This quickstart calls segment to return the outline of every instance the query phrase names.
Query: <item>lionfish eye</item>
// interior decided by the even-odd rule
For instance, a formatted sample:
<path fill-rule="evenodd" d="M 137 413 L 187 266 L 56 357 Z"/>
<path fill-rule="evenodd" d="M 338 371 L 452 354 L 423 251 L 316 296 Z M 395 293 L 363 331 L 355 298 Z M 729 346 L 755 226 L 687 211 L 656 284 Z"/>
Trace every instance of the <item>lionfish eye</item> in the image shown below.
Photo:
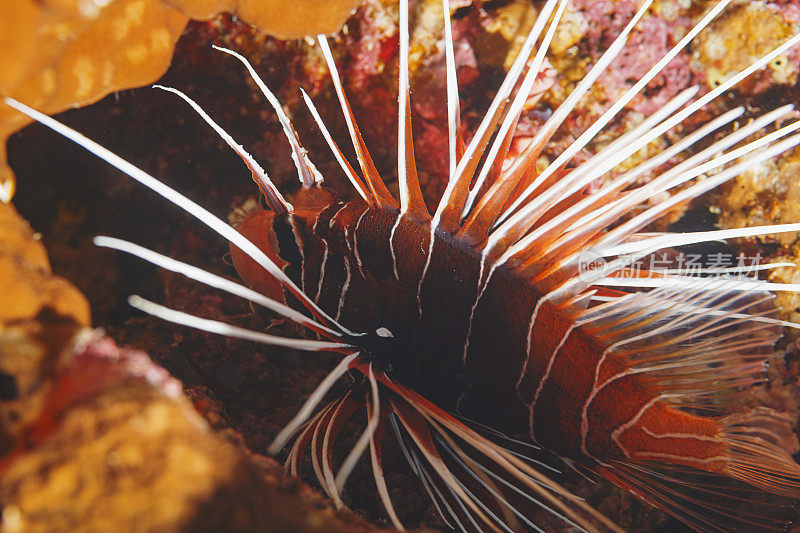
<path fill-rule="evenodd" d="M 385 327 L 380 327 L 376 329 L 376 334 L 380 337 L 386 338 L 390 338 L 394 337 L 393 333 L 387 328 Z"/>

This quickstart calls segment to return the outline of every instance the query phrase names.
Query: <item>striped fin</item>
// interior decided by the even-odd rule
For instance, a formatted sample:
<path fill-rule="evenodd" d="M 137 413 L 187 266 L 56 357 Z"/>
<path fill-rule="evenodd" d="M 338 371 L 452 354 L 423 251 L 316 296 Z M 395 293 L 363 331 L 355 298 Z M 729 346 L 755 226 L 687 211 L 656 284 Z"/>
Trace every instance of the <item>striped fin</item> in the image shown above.
<path fill-rule="evenodd" d="M 561 169 L 582 149 L 638 94 L 649 84 L 651 80 L 663 70 L 672 59 L 681 51 L 729 4 L 732 0 L 722 0 L 711 8 L 695 26 L 640 79 L 599 118 L 554 161 L 550 165 L 505 213 L 500 219 L 501 222 L 527 201 L 540 185 L 546 181 L 551 174 Z"/>
<path fill-rule="evenodd" d="M 284 465 L 286 469 L 290 474 L 295 476 L 299 475 L 299 465 L 304 455 L 306 448 L 310 446 L 310 441 L 317 426 L 323 418 L 334 405 L 337 405 L 340 400 L 337 398 L 325 406 L 318 412 L 307 422 L 298 428 L 296 437 Z"/>
<path fill-rule="evenodd" d="M 324 491 L 338 509 L 343 505 L 341 499 L 332 477 L 331 470 L 332 452 L 327 445 L 332 434 L 337 434 L 343 423 L 352 413 L 356 406 L 349 394 L 337 401 L 334 406 L 325 413 L 314 427 L 309 448 L 314 472 Z"/>
<path fill-rule="evenodd" d="M 513 133 L 520 115 L 529 99 L 545 60 L 546 55 L 560 20 L 566 7 L 566 1 L 561 1 L 558 5 L 546 32 L 533 59 L 526 64 L 527 72 L 523 79 L 515 97 L 504 118 L 496 134 L 495 140 L 492 144 L 486 157 L 487 159 L 474 181 L 473 185 L 464 207 L 462 218 L 471 210 L 477 196 L 482 190 L 486 180 L 492 170 L 498 168 L 498 164 L 505 158 Z"/>
<path fill-rule="evenodd" d="M 584 331 L 596 338 L 605 349 L 594 373 L 594 391 L 584 407 L 584 414 L 595 394 L 623 377 L 639 374 L 678 404 L 688 398 L 693 401 L 702 396 L 713 396 L 736 387 L 753 384 L 764 379 L 765 364 L 782 332 L 781 326 L 763 318 L 770 318 L 775 312 L 770 293 L 758 291 L 730 291 L 737 281 L 715 283 L 712 279 L 692 290 L 677 288 L 630 294 L 601 305 L 589 308 L 578 315 Z M 629 363 L 624 372 L 613 374 L 611 368 L 604 364 L 610 354 L 622 355 Z"/>
<path fill-rule="evenodd" d="M 662 122 L 632 143 L 603 158 L 598 163 L 593 164 L 597 157 L 590 160 L 530 202 L 502 223 L 490 236 L 488 246 L 493 248 L 520 239 L 541 215 L 560 201 L 574 194 L 622 161 L 646 144 L 672 128 L 713 99 L 768 63 L 773 58 L 800 42 L 800 33 L 788 40 L 771 52 L 718 87 Z M 669 200 L 651 208 L 646 216 L 638 216 L 635 223 L 626 223 L 624 230 L 618 228 L 611 233 L 617 238 L 626 236 L 623 231 L 634 232 L 659 216 L 676 203 L 692 198 L 734 177 L 749 167 L 779 154 L 800 143 L 800 139 L 796 135 L 780 141 L 768 136 L 743 148 L 750 152 L 766 145 L 766 149 L 754 153 L 748 158 L 716 175 L 711 179 L 699 183 L 675 195 Z M 774 132 L 779 137 L 792 133 L 797 126 L 793 124 Z M 626 203 L 624 207 L 618 205 L 614 213 L 618 216 L 623 215 L 629 207 Z M 652 187 L 664 186 L 665 178 L 656 185 L 643 186 L 642 190 L 650 192 Z M 724 159 L 715 158 L 716 163 L 708 162 L 711 167 L 723 163 Z M 703 166 L 698 164 L 692 171 L 702 172 Z M 535 242 L 532 236 L 524 236 L 528 243 Z M 606 236 L 604 240 L 608 242 L 612 237 Z M 733 150 L 728 156 L 732 158 Z M 774 140 L 773 144 L 766 144 Z"/>
<path fill-rule="evenodd" d="M 381 501 L 394 527 L 400 530 L 406 530 L 398 517 L 393 504 L 386 482 L 383 471 L 382 459 L 383 439 L 385 432 L 386 422 L 389 415 L 386 407 L 382 406 L 381 411 L 378 415 L 378 423 L 374 432 L 370 434 L 370 459 L 372 472 Z M 370 402 L 367 402 L 367 419 L 373 418 L 375 409 Z"/>
<path fill-rule="evenodd" d="M 463 225 L 463 231 L 478 234 L 472 237 L 480 242 L 486 237 L 510 194 L 511 186 L 518 183 L 525 169 L 532 166 L 545 144 L 603 72 L 623 48 L 630 33 L 652 3 L 646 0 L 620 34 L 578 85 L 534 136 L 521 154 L 515 158 L 511 167 L 501 174 L 490 190 L 481 197 L 480 201 Z M 513 105 L 517 115 L 522 111 L 525 101 L 520 101 L 519 94 Z M 481 222 L 476 229 L 469 229 L 480 220 Z M 520 191 L 517 198 L 524 193 Z"/>
<path fill-rule="evenodd" d="M 477 205 L 468 212 L 457 236 L 475 244 L 482 243 L 488 235 L 497 215 L 501 212 L 509 197 L 520 188 L 520 181 L 524 180 L 528 172 L 534 180 L 535 168 L 529 168 L 514 177 L 503 170 L 518 156 L 510 156 L 510 150 L 515 134 L 515 129 L 523 108 L 519 107 L 519 112 L 509 111 L 509 116 L 513 116 L 513 121 L 502 140 L 502 144 L 492 146 L 499 146 L 491 168 L 486 168 L 492 160 L 492 152 L 488 157 L 481 174 L 484 178 L 477 181 L 468 198 L 468 204 L 477 200 Z M 538 72 L 538 76 L 531 76 L 532 69 L 528 71 L 525 80 L 535 79 L 535 84 L 528 92 L 523 104 L 533 106 L 555 82 L 554 70 L 548 67 Z M 523 81 L 518 97 L 528 88 Z M 526 149 L 535 141 L 531 140 Z M 465 210 L 472 206 L 466 205 Z M 485 192 L 480 190 L 487 187 Z"/>
<path fill-rule="evenodd" d="M 466 517 L 479 529 L 487 528 L 498 533 L 502 530 L 497 523 L 501 521 L 492 513 L 481 507 L 480 500 L 476 499 L 453 474 L 444 461 L 435 445 L 428 425 L 420 414 L 402 402 L 393 402 L 392 406 L 395 413 L 417 448 L 453 496 L 457 504 L 461 505 Z M 481 523 L 483 527 L 478 526 L 476 519 Z M 503 529 L 510 531 L 506 525 Z"/>
<path fill-rule="evenodd" d="M 305 452 L 309 452 L 313 469 L 321 486 L 337 505 L 341 505 L 341 492 L 355 460 L 369 447 L 371 463 L 378 493 L 393 524 L 402 529 L 391 499 L 381 463 L 381 450 L 387 422 L 391 421 L 403 450 L 412 468 L 419 476 L 445 521 L 464 531 L 473 529 L 510 532 L 521 530 L 522 524 L 534 531 L 544 533 L 528 516 L 530 505 L 580 531 L 621 531 L 586 503 L 540 472 L 541 467 L 552 468 L 507 449 L 494 440 L 516 441 L 495 433 L 489 439 L 470 427 L 471 423 L 453 417 L 412 391 L 392 381 L 384 373 L 374 371 L 370 363 L 353 354 L 342 360 L 308 399 L 293 421 L 281 433 L 269 451 L 274 453 L 292 437 L 297 436 L 286 462 L 290 472 L 296 475 Z M 366 376 L 370 384 L 364 402 L 368 425 L 334 478 L 332 447 L 337 434 L 362 404 L 359 388 L 352 389 L 312 416 L 313 411 L 332 386 L 348 370 L 355 370 Z"/>
<path fill-rule="evenodd" d="M 363 183 L 338 147 L 324 123 L 312 101 L 305 91 L 302 87 L 300 90 L 305 103 L 312 115 L 320 130 L 343 171 L 361 197 L 372 206 L 374 202 L 370 192 Z"/>
<path fill-rule="evenodd" d="M 352 417 L 358 408 L 362 405 L 360 401 L 354 398 L 355 393 L 348 391 L 337 408 L 335 409 L 325 430 L 320 457 L 322 465 L 322 469 L 323 477 L 320 481 L 323 487 L 326 487 L 329 492 L 329 496 L 337 508 L 344 507 L 340 494 L 340 488 L 336 482 L 332 466 L 333 456 L 333 447 L 337 437 L 344 426 Z"/>
<path fill-rule="evenodd" d="M 431 436 L 435 434 L 445 437 L 446 442 L 456 438 L 468 446 L 489 465 L 483 470 L 474 464 L 468 468 L 473 474 L 483 477 L 476 471 L 502 473 L 502 477 L 493 479 L 515 485 L 545 511 L 572 526 L 585 531 L 609 530 L 620 531 L 615 525 L 584 502 L 533 467 L 501 446 L 483 436 L 463 422 L 445 412 L 413 391 L 393 382 L 387 376 L 378 376 L 382 383 L 398 396 L 392 402 L 404 428 L 415 435 L 414 443 L 427 458 L 435 472 L 447 478 L 446 485 L 454 481 L 453 472 L 443 463 Z M 475 512 L 476 516 L 488 524 L 486 514 Z M 503 522 L 495 517 L 495 524 L 502 526 Z M 465 496 L 459 492 L 459 498 Z"/>
<path fill-rule="evenodd" d="M 249 240 L 228 224 L 198 204 L 104 147 L 54 119 L 6 96 L 3 101 L 8 105 L 64 136 L 140 183 L 194 217 L 244 252 L 290 292 L 321 324 L 349 335 L 354 334 L 327 314 L 294 283 L 275 262 Z M 208 326 L 216 332 L 224 329 L 221 324 L 200 320 L 194 324 Z M 192 318 L 170 310 L 166 310 L 168 315 L 186 321 Z M 157 310 L 160 306 L 146 304 L 149 309 Z M 239 330 L 240 335 L 250 335 Z"/>
<path fill-rule="evenodd" d="M 451 17 L 450 0 L 443 0 L 444 42 L 445 46 L 447 93 L 449 161 L 449 176 L 454 175 L 458 162 L 463 155 L 465 149 L 463 137 L 461 130 L 460 105 L 453 39 L 450 16 Z"/>

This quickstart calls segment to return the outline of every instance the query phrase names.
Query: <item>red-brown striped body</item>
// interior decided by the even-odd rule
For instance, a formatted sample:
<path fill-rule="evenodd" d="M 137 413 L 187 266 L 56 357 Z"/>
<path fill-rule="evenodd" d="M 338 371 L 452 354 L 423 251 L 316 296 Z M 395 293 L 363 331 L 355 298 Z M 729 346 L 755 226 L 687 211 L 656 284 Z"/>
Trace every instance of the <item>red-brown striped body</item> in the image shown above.
<path fill-rule="evenodd" d="M 294 215 L 277 217 L 270 212 L 253 213 L 239 228 L 254 243 L 283 260 L 286 273 L 329 314 L 353 331 L 373 333 L 380 327 L 391 331 L 393 349 L 371 354 L 388 369 L 389 377 L 415 390 L 437 404 L 511 434 L 529 434 L 537 443 L 564 455 L 584 454 L 599 458 L 655 459 L 721 471 L 727 452 L 715 420 L 693 416 L 666 405 L 638 374 L 625 375 L 628 365 L 622 357 L 611 353 L 539 295 L 534 285 L 511 268 L 496 268 L 478 299 L 478 279 L 481 274 L 481 253 L 446 235 L 436 234 L 430 247 L 430 227 L 356 200 L 349 203 L 334 202 L 322 210 L 297 210 Z M 234 248 L 234 263 L 245 280 L 256 287 L 268 279 Z"/>

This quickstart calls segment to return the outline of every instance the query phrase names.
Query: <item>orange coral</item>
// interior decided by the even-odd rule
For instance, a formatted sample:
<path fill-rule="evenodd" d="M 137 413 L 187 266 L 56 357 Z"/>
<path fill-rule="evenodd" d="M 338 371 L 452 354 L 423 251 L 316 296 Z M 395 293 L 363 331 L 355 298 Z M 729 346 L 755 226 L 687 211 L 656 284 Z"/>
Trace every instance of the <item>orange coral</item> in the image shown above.
<path fill-rule="evenodd" d="M 359 0 L 319 2 L 311 0 L 295 0 L 289 9 L 280 0 L 180 0 L 173 2 L 158 0 L 15 0 L 4 7 L 4 15 L 0 23 L 0 94 L 14 97 L 49 114 L 92 103 L 113 91 L 144 85 L 159 78 L 169 65 L 175 45 L 190 17 L 198 19 L 209 18 L 222 11 L 231 11 L 265 31 L 283 38 L 295 38 L 307 34 L 336 31 Z M 13 174 L 7 163 L 5 142 L 8 136 L 28 123 L 28 119 L 4 106 L 0 106 L 0 201 L 8 202 L 14 193 Z"/>
<path fill-rule="evenodd" d="M 44 248 L 27 225 L 16 213 L 12 205 L 0 203 L 0 330 L 6 325 L 17 325 L 22 322 L 36 319 L 42 312 L 47 311 L 63 320 L 71 321 L 78 325 L 88 326 L 90 322 L 89 305 L 85 298 L 72 284 L 51 274 L 50 267 Z"/>

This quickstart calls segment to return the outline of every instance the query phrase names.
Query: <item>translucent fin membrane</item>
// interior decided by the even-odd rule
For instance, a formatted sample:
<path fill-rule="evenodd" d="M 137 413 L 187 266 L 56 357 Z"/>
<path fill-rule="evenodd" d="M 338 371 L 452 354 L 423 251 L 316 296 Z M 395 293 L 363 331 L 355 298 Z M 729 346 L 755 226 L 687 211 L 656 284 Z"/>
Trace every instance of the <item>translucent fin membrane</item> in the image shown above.
<path fill-rule="evenodd" d="M 488 152 L 487 159 L 476 178 L 468 197 L 462 215 L 462 219 L 469 212 L 478 194 L 483 188 L 484 183 L 491 169 L 497 160 L 504 158 L 511 140 L 509 135 L 516 126 L 519 116 L 532 89 L 543 63 L 556 29 L 560 21 L 567 3 L 567 0 L 561 0 L 558 5 L 549 27 L 540 44 L 537 53 L 527 66 L 528 70 L 504 119 Z"/>
<path fill-rule="evenodd" d="M 374 201 L 377 206 L 391 209 L 397 207 L 397 203 L 391 195 L 382 180 L 367 149 L 354 118 L 352 111 L 345 95 L 341 81 L 327 41 L 327 37 L 323 35 L 317 35 L 317 41 L 328 66 L 333 84 L 337 94 L 362 171 L 363 177 L 369 188 Z"/>
<path fill-rule="evenodd" d="M 663 70 L 667 65 L 681 51 L 729 4 L 731 0 L 721 0 L 711 9 L 704 16 L 684 37 L 620 98 L 555 160 L 548 167 L 526 191 L 506 210 L 506 214 L 512 213 L 527 200 L 530 195 L 558 169 L 565 165 L 582 149 L 638 94 L 649 84 L 651 80 Z M 505 217 L 500 217 L 501 224 Z"/>
<path fill-rule="evenodd" d="M 465 150 L 464 155 L 459 161 L 454 175 L 450 176 L 449 181 L 431 224 L 434 229 L 439 228 L 454 233 L 461 215 L 474 171 L 501 115 L 506 102 L 522 72 L 527 61 L 547 21 L 556 7 L 556 0 L 548 0 L 541 10 L 540 14 L 522 46 L 518 55 L 491 104 L 485 116 Z M 449 11 L 444 14 L 449 17 Z"/>
<path fill-rule="evenodd" d="M 515 241 L 522 236 L 541 215 L 561 201 L 574 194 L 644 146 L 676 125 L 710 101 L 739 82 L 800 41 L 800 33 L 734 76 L 718 87 L 675 114 L 628 145 L 621 148 L 595 165 L 596 157 L 581 166 L 531 201 L 504 221 L 490 237 L 488 247 L 493 248 L 502 244 Z M 701 187 L 707 190 L 715 183 L 722 183 L 712 181 L 704 185 L 699 183 L 697 188 L 693 190 L 694 196 L 700 194 Z M 791 143 L 785 145 L 777 144 L 785 150 L 792 146 Z M 751 165 L 760 158 L 760 154 L 751 160 Z M 744 167 L 738 166 L 736 171 L 741 172 Z M 772 157 L 781 151 L 770 152 Z M 679 201 L 673 197 L 672 201 Z M 728 179 L 734 175 L 730 174 Z"/>
<path fill-rule="evenodd" d="M 465 230 L 485 213 L 490 217 L 488 227 L 494 223 L 509 195 L 511 184 L 517 185 L 522 177 L 525 169 L 529 169 L 545 144 L 599 77 L 623 48 L 630 33 L 652 3 L 648 0 L 641 7 L 609 48 L 562 104 L 557 107 L 553 114 L 539 130 L 524 151 L 516 159 L 509 169 L 501 173 L 498 180 L 486 194 L 482 196 L 479 203 L 464 225 Z M 526 102 L 521 96 L 527 96 L 526 90 L 528 86 L 524 82 L 509 112 L 509 116 L 519 116 Z M 471 193 L 467 207 L 468 211 L 474 203 L 483 180 L 479 177 L 478 182 Z M 490 153 L 481 175 L 485 177 L 490 163 L 496 160 Z M 480 229 L 480 235 L 483 239 L 490 228 Z M 526 83 L 531 78 L 532 70 L 526 76 Z M 508 115 L 502 127 L 507 127 Z M 505 130 L 501 128 L 499 135 Z M 500 196 L 496 200 L 493 196 Z"/>
<path fill-rule="evenodd" d="M 312 101 L 305 91 L 301 88 L 300 90 L 303 98 L 316 123 L 343 171 L 361 197 L 366 201 L 371 204 L 373 203 L 371 195 L 369 191 L 357 175 L 352 167 L 347 161 L 339 148 L 335 143 Z"/>
<path fill-rule="evenodd" d="M 662 462 L 634 463 L 618 461 L 605 461 L 597 465 L 587 465 L 588 469 L 608 479 L 685 523 L 697 531 L 720 533 L 731 531 L 786 531 L 791 519 L 794 502 L 787 498 L 779 498 L 771 502 L 765 501 L 760 490 L 744 483 L 716 474 L 705 473 L 688 467 L 675 467 Z"/>
<path fill-rule="evenodd" d="M 452 478 L 452 472 L 444 465 L 430 440 L 427 424 L 431 424 L 434 428 L 441 426 L 468 444 L 491 463 L 509 475 L 546 509 L 573 526 L 588 531 L 596 531 L 595 523 L 610 530 L 621 531 L 615 525 L 581 500 L 505 449 L 479 435 L 468 427 L 409 389 L 384 378 L 380 380 L 407 403 L 409 407 L 404 407 L 398 402 L 393 403 L 405 429 L 416 433 L 415 444 L 423 453 L 435 471 L 446 478 Z M 470 508 L 477 518 L 485 523 L 494 523 L 479 509 Z M 468 494 L 459 495 L 458 498 L 465 498 L 464 504 L 470 507 Z M 447 479 L 445 483 L 449 486 L 453 480 Z M 451 487 L 458 494 L 458 490 Z"/>

